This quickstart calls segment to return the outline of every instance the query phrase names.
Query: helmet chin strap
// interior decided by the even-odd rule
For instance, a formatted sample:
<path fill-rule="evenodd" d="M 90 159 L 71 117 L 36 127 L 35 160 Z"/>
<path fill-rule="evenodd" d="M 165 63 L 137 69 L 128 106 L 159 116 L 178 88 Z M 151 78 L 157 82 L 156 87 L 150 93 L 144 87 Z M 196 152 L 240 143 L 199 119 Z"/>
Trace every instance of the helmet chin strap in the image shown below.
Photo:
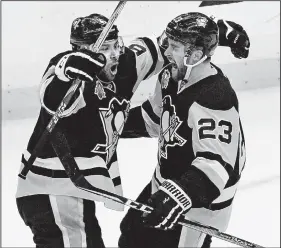
<path fill-rule="evenodd" d="M 187 81 L 190 75 L 192 68 L 200 64 L 207 59 L 207 56 L 205 55 L 196 63 L 192 65 L 187 64 L 187 60 L 189 56 L 190 55 L 188 55 L 184 57 L 184 64 L 187 68 L 185 75 L 183 80 L 186 80 Z"/>

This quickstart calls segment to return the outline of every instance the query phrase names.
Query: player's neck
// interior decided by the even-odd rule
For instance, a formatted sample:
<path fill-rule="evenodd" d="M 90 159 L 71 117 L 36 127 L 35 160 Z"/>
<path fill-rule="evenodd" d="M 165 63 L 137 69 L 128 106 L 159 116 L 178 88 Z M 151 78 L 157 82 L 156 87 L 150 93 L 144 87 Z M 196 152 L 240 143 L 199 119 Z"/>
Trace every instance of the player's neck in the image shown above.
<path fill-rule="evenodd" d="M 97 79 L 103 84 L 107 85 L 113 83 L 113 81 L 107 81 L 100 79 L 101 78 L 97 76 Z"/>
<path fill-rule="evenodd" d="M 196 83 L 209 76 L 217 74 L 218 72 L 215 67 L 213 67 L 210 63 L 210 59 L 207 59 L 200 64 L 192 68 L 190 75 L 188 78 L 188 80 L 180 80 L 178 83 L 178 94 L 183 91 L 187 88 Z"/>
<path fill-rule="evenodd" d="M 210 59 L 206 59 L 206 60 L 202 62 L 202 63 L 197 66 L 195 66 L 192 70 L 188 79 L 188 82 L 192 84 L 193 84 L 209 76 L 217 74 L 217 70 L 210 64 Z"/>

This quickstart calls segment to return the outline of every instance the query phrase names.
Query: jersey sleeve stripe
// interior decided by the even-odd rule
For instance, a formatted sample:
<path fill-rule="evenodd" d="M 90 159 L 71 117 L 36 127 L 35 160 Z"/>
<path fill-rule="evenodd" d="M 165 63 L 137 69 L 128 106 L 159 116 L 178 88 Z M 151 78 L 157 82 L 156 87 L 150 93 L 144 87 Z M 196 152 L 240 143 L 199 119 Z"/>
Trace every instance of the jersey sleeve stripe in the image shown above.
<path fill-rule="evenodd" d="M 217 203 L 213 203 L 209 206 L 208 210 L 209 209 L 213 211 L 221 210 L 228 207 L 232 204 L 234 198 L 232 198 L 228 200 L 223 202 Z"/>
<path fill-rule="evenodd" d="M 206 208 L 211 210 L 213 211 L 223 209 L 231 205 L 235 192 L 236 192 L 234 187 L 233 189 L 228 190 L 224 189 L 221 192 L 220 190 L 220 195 L 212 201 L 212 203 Z M 216 186 L 213 181 L 211 181 L 209 177 L 202 171 L 196 167 L 194 166 L 193 168 L 199 172 L 203 177 L 204 183 L 205 181 L 204 185 L 208 185 L 209 188 L 211 183 L 213 185 L 217 188 L 217 184 Z"/>
<path fill-rule="evenodd" d="M 160 119 L 155 113 L 153 110 L 151 103 L 150 104 L 149 100 L 145 101 L 142 105 L 142 108 L 147 114 L 154 123 L 159 124 L 160 124 Z"/>
<path fill-rule="evenodd" d="M 112 179 L 114 186 L 122 185 L 121 184 L 121 177 L 119 176 L 117 177 Z"/>
<path fill-rule="evenodd" d="M 227 201 L 234 197 L 235 194 L 237 189 L 238 184 L 236 182 L 236 184 L 230 187 L 224 189 L 219 197 L 215 199 L 212 203 L 214 204 L 219 203 L 225 201 Z"/>
<path fill-rule="evenodd" d="M 147 74 L 145 76 L 143 80 L 147 79 L 151 73 L 155 70 L 157 63 L 158 59 L 158 55 L 155 45 L 152 40 L 146 37 L 141 37 L 143 38 L 139 38 L 143 40 L 150 52 L 152 57 L 153 62 L 151 67 Z"/>
<path fill-rule="evenodd" d="M 221 155 L 210 152 L 197 152 L 196 155 L 196 157 L 200 157 L 205 158 L 211 160 L 215 160 L 219 162 L 225 169 L 227 172 L 229 176 L 231 176 L 233 172 L 233 165 L 232 167 L 229 163 L 225 162 L 221 156 Z"/>
<path fill-rule="evenodd" d="M 41 83 L 46 81 L 47 79 L 55 74 L 55 66 L 53 65 L 54 66 L 50 66 L 46 71 L 41 80 Z"/>
<path fill-rule="evenodd" d="M 85 85 L 85 82 L 82 82 L 81 86 L 79 89 L 79 96 L 75 100 L 72 105 L 61 114 L 61 117 L 67 117 L 71 115 L 72 114 L 77 113 L 78 110 L 86 106 L 86 104 L 84 100 L 83 93 Z M 41 84 L 39 92 L 40 101 L 42 106 L 49 114 L 54 115 L 55 113 L 56 112 L 47 107 L 44 101 L 45 92 L 46 92 L 48 86 L 56 79 L 55 75 L 51 75 L 53 76 L 50 76 L 45 80 L 41 82 Z M 69 86 L 71 85 L 70 83 Z"/>
<path fill-rule="evenodd" d="M 197 157 L 192 163 L 192 165 L 203 172 L 209 179 L 219 190 L 221 192 L 224 188 L 229 178 L 229 176 L 226 171 L 218 161 L 214 160 L 210 160 L 205 158 Z"/>

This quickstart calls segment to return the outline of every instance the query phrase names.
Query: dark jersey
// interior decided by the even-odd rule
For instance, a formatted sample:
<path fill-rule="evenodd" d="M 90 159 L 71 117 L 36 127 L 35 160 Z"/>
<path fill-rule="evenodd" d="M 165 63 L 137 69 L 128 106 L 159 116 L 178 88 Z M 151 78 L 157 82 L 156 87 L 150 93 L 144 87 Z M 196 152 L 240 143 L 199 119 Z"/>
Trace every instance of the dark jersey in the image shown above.
<path fill-rule="evenodd" d="M 122 195 L 122 189 L 117 160 L 116 147 L 130 108 L 130 100 L 140 82 L 155 74 L 163 64 L 162 56 L 153 41 L 147 38 L 139 38 L 132 42 L 123 55 L 120 56 L 117 74 L 113 82 L 105 83 L 96 78 L 94 83 L 83 83 L 64 112 L 55 129 L 63 132 L 67 139 L 71 152 L 79 167 L 86 177 L 95 187 Z M 100 201 L 100 197 L 86 193 L 76 188 L 67 177 L 63 167 L 52 147 L 51 143 L 47 141 L 34 163 L 25 181 L 20 178 L 17 197 L 33 194 L 55 194 L 75 196 Z M 33 150 L 38 140 L 71 84 L 61 80 L 55 75 L 55 68 L 61 58 L 72 51 L 67 51 L 54 57 L 50 62 L 41 81 L 40 98 L 42 106 L 40 114 L 26 150 L 22 156 L 22 163 L 25 164 Z"/>
<path fill-rule="evenodd" d="M 209 216 L 215 214 L 211 211 L 223 210 L 230 207 L 236 191 L 238 182 L 245 163 L 245 143 L 239 113 L 238 99 L 229 81 L 219 68 L 207 62 L 203 63 L 193 68 L 192 74 L 187 83 L 182 81 L 176 82 L 171 77 L 171 65 L 167 66 L 160 72 L 154 95 L 146 101 L 139 107 L 132 109 L 122 137 L 139 136 L 158 137 L 158 164 L 152 179 L 152 193 L 154 193 L 165 179 L 172 179 L 181 183 L 187 193 L 191 197 L 193 209 L 206 209 L 194 214 L 195 218 L 210 211 Z M 195 210 L 191 210 L 187 215 L 192 217 Z M 226 223 L 226 214 L 222 222 Z"/>

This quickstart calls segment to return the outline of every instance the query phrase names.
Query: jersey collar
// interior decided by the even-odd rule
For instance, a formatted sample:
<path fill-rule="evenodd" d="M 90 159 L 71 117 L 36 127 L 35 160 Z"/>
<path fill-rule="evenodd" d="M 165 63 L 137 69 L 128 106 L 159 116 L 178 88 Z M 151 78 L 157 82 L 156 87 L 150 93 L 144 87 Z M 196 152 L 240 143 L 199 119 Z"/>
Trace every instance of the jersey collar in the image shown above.
<path fill-rule="evenodd" d="M 207 59 L 207 60 L 203 62 L 197 66 L 193 68 L 188 79 L 180 80 L 178 82 L 178 87 L 177 94 L 179 94 L 187 88 L 193 85 L 203 79 L 209 76 L 214 75 L 218 73 L 217 69 L 213 66 L 211 65 L 210 60 Z"/>

